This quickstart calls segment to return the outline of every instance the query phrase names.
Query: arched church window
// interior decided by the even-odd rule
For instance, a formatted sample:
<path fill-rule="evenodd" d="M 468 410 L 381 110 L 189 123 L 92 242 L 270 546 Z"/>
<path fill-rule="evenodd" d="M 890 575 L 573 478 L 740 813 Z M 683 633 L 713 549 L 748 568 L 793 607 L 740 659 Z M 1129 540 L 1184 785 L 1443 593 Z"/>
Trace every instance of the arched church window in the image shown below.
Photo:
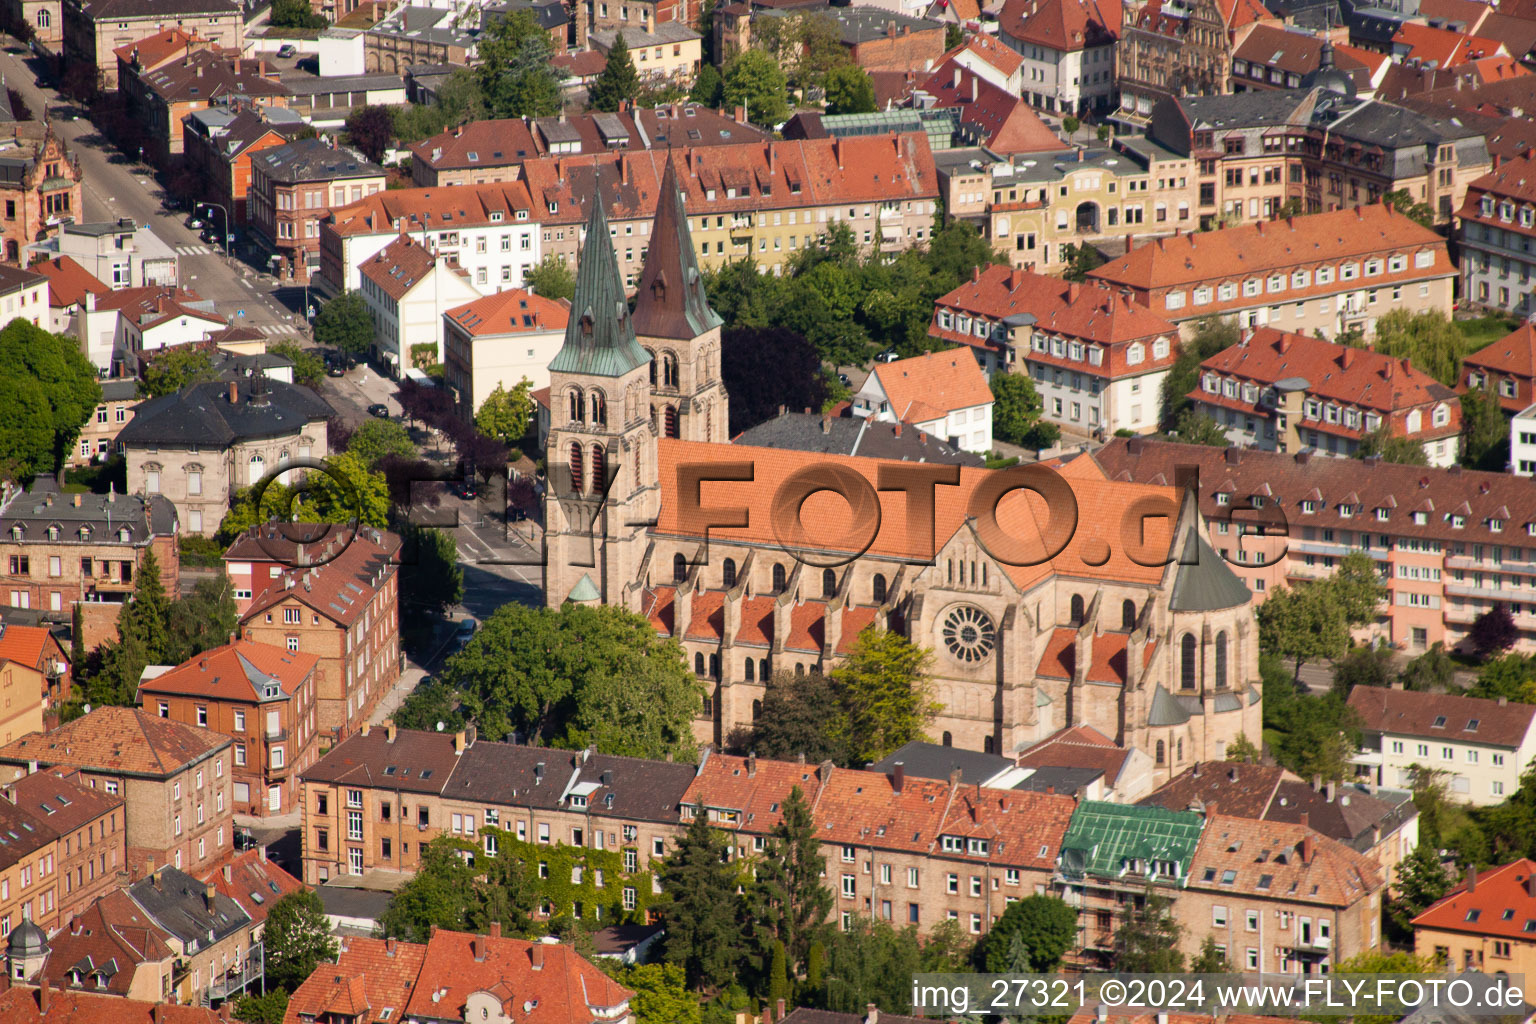
<path fill-rule="evenodd" d="M 1126 630 L 1134 630 L 1137 616 L 1136 607 L 1134 601 L 1127 599 L 1122 603 L 1122 628 Z"/>
<path fill-rule="evenodd" d="M 606 451 L 601 445 L 594 445 L 591 450 L 591 479 L 594 493 L 601 495 L 606 487 L 607 481 Z"/>
<path fill-rule="evenodd" d="M 1165 740 L 1157 740 L 1155 748 L 1155 758 L 1156 764 L 1161 765 L 1165 763 L 1166 759 L 1165 750 Z"/>
<path fill-rule="evenodd" d="M 994 752 L 994 739 L 991 735 L 984 737 L 984 753 L 990 754 Z"/>
<path fill-rule="evenodd" d="M 702 653 L 696 653 L 694 660 L 694 671 L 696 676 L 704 676 L 705 670 L 704 657 Z"/>
<path fill-rule="evenodd" d="M 952 733 L 946 730 L 942 735 L 942 745 L 945 747 L 953 747 L 953 742 Z"/>
<path fill-rule="evenodd" d="M 668 405 L 665 409 L 664 420 L 665 427 L 664 436 L 670 438 L 675 438 L 679 437 L 679 427 L 677 410 L 675 406 Z"/>
<path fill-rule="evenodd" d="M 735 586 L 737 575 L 736 565 L 733 559 L 727 558 L 724 562 L 722 568 L 722 577 L 723 587 L 728 590 Z"/>
<path fill-rule="evenodd" d="M 1181 639 L 1180 682 L 1181 690 L 1192 690 L 1196 688 L 1197 672 L 1197 643 L 1195 637 L 1189 633 L 1185 633 Z"/>
<path fill-rule="evenodd" d="M 1072 626 L 1079 626 L 1083 623 L 1085 612 L 1084 598 L 1079 594 L 1075 594 L 1071 596 L 1070 607 L 1070 619 L 1069 624 Z"/>
<path fill-rule="evenodd" d="M 712 654 L 709 658 L 709 672 L 712 679 L 720 679 L 720 662 L 718 654 Z"/>
<path fill-rule="evenodd" d="M 687 563 L 683 554 L 677 552 L 673 559 L 673 570 L 674 582 L 680 583 L 686 581 L 687 569 Z"/>
<path fill-rule="evenodd" d="M 584 404 L 583 396 L 580 389 L 572 389 L 568 395 L 568 407 L 569 421 L 573 423 L 583 422 Z"/>
<path fill-rule="evenodd" d="M 837 585 L 836 575 L 833 569 L 828 568 L 823 571 L 822 578 L 823 597 L 830 598 L 835 596 Z"/>
<path fill-rule="evenodd" d="M 1227 634 L 1223 631 L 1218 633 L 1216 637 L 1215 660 L 1215 687 L 1223 690 L 1227 685 L 1228 651 L 1227 640 Z"/>
<path fill-rule="evenodd" d="M 676 356 L 670 352 L 663 352 L 661 357 L 662 361 L 662 387 L 674 389 L 678 387 L 678 366 Z"/>
<path fill-rule="evenodd" d="M 765 658 L 759 660 L 759 678 L 766 683 L 770 677 L 769 659 Z"/>
<path fill-rule="evenodd" d="M 600 391 L 592 391 L 590 405 L 592 422 L 596 425 L 605 426 L 607 422 L 606 411 L 606 400 L 604 394 Z"/>
<path fill-rule="evenodd" d="M 772 571 L 772 585 L 774 593 L 782 593 L 787 583 L 785 567 L 781 564 L 774 564 Z"/>
<path fill-rule="evenodd" d="M 753 722 L 757 721 L 761 714 L 762 710 L 762 700 L 754 700 L 752 704 L 752 712 Z"/>
<path fill-rule="evenodd" d="M 657 363 L 657 357 L 654 351 L 646 349 L 646 352 L 650 359 L 649 368 L 649 383 L 654 388 L 657 384 L 658 380 Z"/>
<path fill-rule="evenodd" d="M 753 659 L 749 657 L 744 661 L 744 681 L 751 682 L 755 681 L 755 663 Z"/>
<path fill-rule="evenodd" d="M 795 665 L 795 676 L 805 676 L 805 667 L 803 663 L 799 663 Z"/>
<path fill-rule="evenodd" d="M 1184 756 L 1184 741 L 1182 737 L 1178 739 L 1177 744 L 1176 753 L 1177 763 L 1182 763 Z"/>
<path fill-rule="evenodd" d="M 872 594 L 873 600 L 876 605 L 880 605 L 885 603 L 887 596 L 887 582 L 885 578 L 882 574 L 876 574 L 873 579 L 872 584 Z"/>

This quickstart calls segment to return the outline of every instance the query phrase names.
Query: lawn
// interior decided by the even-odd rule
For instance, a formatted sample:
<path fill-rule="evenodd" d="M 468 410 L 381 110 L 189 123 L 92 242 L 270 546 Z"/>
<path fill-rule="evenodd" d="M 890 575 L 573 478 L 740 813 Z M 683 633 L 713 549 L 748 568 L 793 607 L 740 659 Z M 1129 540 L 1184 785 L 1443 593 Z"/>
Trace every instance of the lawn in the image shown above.
<path fill-rule="evenodd" d="M 1489 314 L 1478 318 L 1454 320 L 1454 324 L 1465 340 L 1466 352 L 1474 352 L 1506 336 L 1521 325 L 1519 320 L 1495 314 Z"/>

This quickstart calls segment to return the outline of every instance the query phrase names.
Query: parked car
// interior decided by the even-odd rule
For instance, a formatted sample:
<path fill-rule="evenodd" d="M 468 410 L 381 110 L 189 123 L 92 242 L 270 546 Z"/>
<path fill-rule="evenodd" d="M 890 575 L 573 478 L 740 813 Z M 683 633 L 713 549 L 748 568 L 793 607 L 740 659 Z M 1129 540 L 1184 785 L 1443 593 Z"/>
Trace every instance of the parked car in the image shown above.
<path fill-rule="evenodd" d="M 460 481 L 454 485 L 454 492 L 460 499 L 467 500 L 475 500 L 478 496 L 478 490 L 476 484 L 471 481 Z"/>
<path fill-rule="evenodd" d="M 295 56 L 297 52 L 296 47 L 292 44 L 283 44 L 278 49 L 276 55 L 280 58 L 287 59 Z"/>
<path fill-rule="evenodd" d="M 344 376 L 346 371 L 344 365 L 335 361 L 327 363 L 326 370 L 328 376 L 334 378 L 339 378 Z"/>
<path fill-rule="evenodd" d="M 876 358 L 876 362 L 889 363 L 899 360 L 899 354 L 893 349 L 887 349 L 879 354 Z"/>
<path fill-rule="evenodd" d="M 838 377 L 839 382 L 845 387 L 850 387 L 851 383 L 847 374 L 839 372 Z"/>
<path fill-rule="evenodd" d="M 477 622 L 472 618 L 467 617 L 458 624 L 454 636 L 457 645 L 462 648 L 474 637 L 478 627 Z"/>
<path fill-rule="evenodd" d="M 371 416 L 378 418 L 387 419 L 390 415 L 387 405 L 380 403 L 375 403 L 368 406 L 366 411 Z"/>

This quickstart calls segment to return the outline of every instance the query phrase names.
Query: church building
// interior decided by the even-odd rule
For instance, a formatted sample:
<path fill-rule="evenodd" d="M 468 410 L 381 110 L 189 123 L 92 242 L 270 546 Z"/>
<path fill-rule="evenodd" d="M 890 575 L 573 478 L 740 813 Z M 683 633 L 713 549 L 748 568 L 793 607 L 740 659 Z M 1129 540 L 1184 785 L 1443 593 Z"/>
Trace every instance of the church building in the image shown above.
<path fill-rule="evenodd" d="M 1154 758 L 1157 785 L 1198 761 L 1220 760 L 1239 734 L 1259 743 L 1261 718 L 1257 626 L 1247 589 L 1209 544 L 1193 497 L 1160 477 L 1146 484 L 1110 476 L 1086 454 L 1059 464 L 995 470 L 733 445 L 727 442 L 728 398 L 720 378 L 721 321 L 708 305 L 674 168 L 668 168 L 633 312 L 626 300 L 602 202 L 592 202 L 564 345 L 552 363 L 546 506 L 546 599 L 552 608 L 568 602 L 619 605 L 648 618 L 659 634 L 675 639 L 708 693 L 695 724 L 699 740 L 717 744 L 755 719 L 773 673 L 830 671 L 864 628 L 892 628 L 933 652 L 931 672 L 942 709 L 929 729 L 933 740 L 1009 756 L 1068 726 L 1085 724 Z"/>

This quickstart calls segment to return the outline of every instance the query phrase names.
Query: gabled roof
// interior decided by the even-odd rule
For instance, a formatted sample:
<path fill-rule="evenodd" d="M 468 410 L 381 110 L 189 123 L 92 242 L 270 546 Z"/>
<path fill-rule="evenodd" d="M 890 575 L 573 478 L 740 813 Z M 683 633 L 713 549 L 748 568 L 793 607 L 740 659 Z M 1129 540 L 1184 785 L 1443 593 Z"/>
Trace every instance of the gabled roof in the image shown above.
<path fill-rule="evenodd" d="M 1451 67 L 1469 60 L 1487 56 L 1508 55 L 1501 42 L 1412 22 L 1403 22 L 1392 39 L 1393 49 L 1402 53 L 1403 59 L 1417 59 L 1424 62 L 1435 61 L 1439 67 Z"/>
<path fill-rule="evenodd" d="M 966 39 L 962 44 L 946 52 L 934 63 L 941 64 L 953 59 L 969 56 L 981 61 L 1004 76 L 1011 76 L 1022 67 L 1024 59 L 1020 54 L 1007 46 L 991 35 L 983 34 L 975 34 Z"/>
<path fill-rule="evenodd" d="M 391 741 L 385 728 L 368 728 L 349 737 L 301 774 L 304 781 L 325 782 L 337 785 L 382 786 L 413 793 L 442 793 L 458 761 L 454 751 L 454 737 L 412 730 L 398 730 Z"/>
<path fill-rule="evenodd" d="M 891 773 L 899 763 L 908 777 L 947 780 L 955 770 L 961 772 L 960 782 L 964 785 L 980 785 L 1017 767 L 1012 760 L 1000 755 L 939 745 L 923 741 L 911 741 L 869 767 L 872 772 Z"/>
<path fill-rule="evenodd" d="M 403 233 L 358 267 L 361 275 L 371 281 L 386 295 L 397 302 L 406 296 L 417 283 L 428 279 L 437 264 L 438 256 L 409 234 Z"/>
<path fill-rule="evenodd" d="M 32 264 L 30 268 L 48 279 L 50 291 L 50 305 L 55 308 L 63 308 L 84 303 L 84 296 L 89 293 L 100 297 L 109 294 L 112 290 L 69 256 L 60 256 L 53 259 Z"/>
<path fill-rule="evenodd" d="M 914 423 L 944 416 L 954 411 L 993 403 L 993 395 L 979 364 L 968 349 L 952 349 L 941 353 L 928 352 L 922 355 L 875 366 L 874 375 L 890 403 L 892 412 L 903 422 Z"/>
<path fill-rule="evenodd" d="M 50 938 L 50 954 L 41 972 L 55 988 L 66 990 L 75 986 L 70 975 L 79 974 L 79 988 L 96 990 L 99 983 L 105 983 L 104 991 L 119 999 L 130 991 L 136 971 L 141 965 L 158 965 L 174 959 L 170 935 L 128 897 L 126 888 L 115 888 L 101 896 Z"/>
<path fill-rule="evenodd" d="M 405 1018 L 405 1007 L 417 983 L 430 984 L 431 978 L 421 979 L 421 969 L 426 953 L 426 945 L 371 938 L 347 937 L 340 940 L 336 963 L 322 963 L 292 994 L 284 1019 L 285 1024 L 297 1024 L 304 1019 L 318 1019 L 328 1012 L 346 1012 L 343 1003 L 358 1011 L 366 1006 L 368 1023 L 386 1020 L 397 1023 Z"/>
<path fill-rule="evenodd" d="M 80 781 L 76 772 L 68 769 L 52 769 L 29 773 L 6 785 L 5 792 L 17 807 L 46 824 L 62 836 L 124 807 L 124 797 L 106 794 L 103 789 L 93 788 Z"/>
<path fill-rule="evenodd" d="M 706 297 L 674 164 L 667 162 L 645 262 L 638 285 L 633 320 L 637 336 L 692 340 L 721 325 L 723 321 L 710 306 Z"/>
<path fill-rule="evenodd" d="M 140 708 L 102 707 L 44 734 L 31 734 L 0 748 L 0 762 L 19 764 L 35 761 L 44 766 L 61 766 L 164 779 L 231 746 L 230 737 L 158 717 Z"/>
<path fill-rule="evenodd" d="M 569 304 L 564 300 L 552 300 L 523 289 L 508 289 L 473 301 L 448 311 L 445 315 L 470 337 L 490 337 L 541 332 L 566 332 L 570 315 Z"/>
<path fill-rule="evenodd" d="M 1088 768 L 1102 773 L 1108 785 L 1116 785 L 1131 750 L 1119 746 L 1090 725 L 1065 727 L 1021 752 L 1016 761 L 1021 767 L 1042 768 Z"/>
<path fill-rule="evenodd" d="M 0 660 L 8 660 L 40 670 L 44 669 L 49 655 L 59 656 L 62 652 L 58 642 L 47 627 L 18 625 L 0 622 Z"/>
<path fill-rule="evenodd" d="M 837 416 L 787 411 L 744 431 L 731 440 L 740 446 L 831 453 L 877 459 L 982 466 L 985 460 L 980 454 L 957 449 L 944 440 L 908 425 L 878 421 L 873 417 Z"/>
<path fill-rule="evenodd" d="M 204 872 L 201 880 L 206 884 L 212 884 L 218 893 L 236 903 L 256 925 L 264 922 L 273 905 L 285 895 L 305 889 L 304 884 L 275 863 L 266 858 L 264 849 L 251 849 L 231 854 L 220 863 Z"/>
<path fill-rule="evenodd" d="M 1003 5 L 999 20 L 1001 31 L 1012 39 L 1061 52 L 1075 52 L 1090 47 L 1111 45 L 1118 39 L 1122 13 L 1115 5 L 1099 0 L 1008 0 Z"/>
<path fill-rule="evenodd" d="M 412 988 L 404 1013 L 419 1018 L 440 1017 L 444 1007 L 461 1008 L 472 993 L 489 992 L 498 997 L 504 1013 L 524 1024 L 590 1024 L 594 1021 L 615 1020 L 635 993 L 618 984 L 568 946 L 532 942 L 493 935 L 481 936 L 439 929 L 429 938 L 417 984 Z"/>
<path fill-rule="evenodd" d="M 185 944 L 211 945 L 250 926 L 252 920 L 237 903 L 216 889 L 212 897 L 207 896 L 207 884 L 173 867 L 156 868 L 155 873 L 128 887 L 129 896 L 162 928 Z"/>
<path fill-rule="evenodd" d="M 1464 358 L 1463 363 L 1465 367 L 1479 368 L 1490 372 L 1506 374 L 1536 381 L 1536 325 L 1526 322 L 1513 332 Z M 1536 191 L 1536 179 L 1531 185 Z"/>
<path fill-rule="evenodd" d="M 129 64 L 136 62 L 142 68 L 153 68 L 176 55 L 184 53 L 190 54 L 195 44 L 205 41 L 178 28 L 172 28 L 116 48 L 113 53 L 119 60 Z"/>
<path fill-rule="evenodd" d="M 1301 824 L 1210 814 L 1191 863 L 1187 888 L 1347 908 L 1384 886 L 1382 872 L 1370 858 Z"/>
<path fill-rule="evenodd" d="M 143 678 L 139 684 L 140 701 L 147 694 L 170 694 L 193 695 L 244 702 L 262 700 L 264 684 L 275 681 L 284 696 L 292 697 L 311 674 L 319 659 L 317 655 L 289 650 L 238 638 L 232 643 L 213 648 L 162 674 Z"/>
<path fill-rule="evenodd" d="M 139 79 L 147 90 L 167 104 L 190 102 L 203 103 L 240 96 L 268 98 L 288 96 L 290 91 L 280 82 L 264 75 L 265 61 L 225 57 L 208 50 L 197 50 L 181 61 L 172 61 L 158 68 L 140 73 Z"/>
<path fill-rule="evenodd" d="M 1470 875 L 1443 897 L 1413 919 L 1412 928 L 1516 939 L 1527 943 L 1536 938 L 1536 885 L 1531 881 L 1536 874 L 1536 861 L 1524 858 Z"/>
<path fill-rule="evenodd" d="M 177 531 L 176 507 L 162 495 L 141 496 L 128 494 L 88 495 L 62 495 L 51 489 L 51 477 L 39 477 L 27 491 L 16 491 L 9 502 L 0 507 L 0 532 L 8 534 L 19 526 L 22 542 L 47 542 L 49 527 L 59 527 L 59 540 L 48 543 L 118 543 L 121 531 L 128 530 L 128 543 L 141 546 L 156 536 L 167 536 Z"/>
<path fill-rule="evenodd" d="M 1529 733 L 1536 706 L 1519 703 L 1504 703 L 1496 700 L 1377 687 L 1359 686 L 1352 691 L 1348 703 L 1360 716 L 1363 728 L 1370 732 L 1514 749 L 1519 747 Z"/>
<path fill-rule="evenodd" d="M 58 831 L 44 822 L 34 819 L 30 813 L 6 800 L 0 802 L 0 870 L 9 869 L 28 857 L 56 843 L 60 836 Z"/>
<path fill-rule="evenodd" d="M 1234 816 L 1248 818 L 1262 818 L 1270 808 L 1279 786 L 1286 777 L 1301 781 L 1285 769 L 1278 766 L 1230 762 L 1197 764 L 1181 773 L 1139 803 L 1145 806 L 1158 806 L 1173 810 L 1188 810 L 1194 805 L 1216 803 L 1221 811 Z"/>
<path fill-rule="evenodd" d="M 620 274 L 603 202 L 592 202 L 577 272 L 571 313 L 563 345 L 548 367 L 552 373 L 574 373 L 611 377 L 620 377 L 650 362 L 650 358 L 638 344 L 622 278 Z"/>
<path fill-rule="evenodd" d="M 321 138 L 312 137 L 261 151 L 251 158 L 252 167 L 270 180 L 285 184 L 312 182 L 327 182 L 384 175 L 384 170 L 351 149 L 333 146 Z"/>
<path fill-rule="evenodd" d="M 935 98 L 936 106 L 958 108 L 962 123 L 979 136 L 979 144 L 999 154 L 1052 152 L 1070 149 L 1040 118 L 1021 97 L 1012 95 L 952 58 L 936 66 L 921 89 Z"/>
<path fill-rule="evenodd" d="M 49 992 L 47 1013 L 41 1011 L 39 990 L 12 982 L 13 987 L 0 993 L 0 1018 L 8 1024 L 224 1024 L 218 1011 L 208 1008 L 130 1000 L 116 995 L 63 990 Z"/>
<path fill-rule="evenodd" d="M 242 618 L 243 622 L 251 621 L 289 600 L 294 600 L 334 623 L 348 627 L 358 620 L 378 592 L 396 571 L 402 540 L 398 534 L 361 526 L 358 530 L 338 530 L 327 539 L 324 549 L 326 561 L 308 568 L 289 568 L 270 581 L 266 589 L 258 593 Z"/>

